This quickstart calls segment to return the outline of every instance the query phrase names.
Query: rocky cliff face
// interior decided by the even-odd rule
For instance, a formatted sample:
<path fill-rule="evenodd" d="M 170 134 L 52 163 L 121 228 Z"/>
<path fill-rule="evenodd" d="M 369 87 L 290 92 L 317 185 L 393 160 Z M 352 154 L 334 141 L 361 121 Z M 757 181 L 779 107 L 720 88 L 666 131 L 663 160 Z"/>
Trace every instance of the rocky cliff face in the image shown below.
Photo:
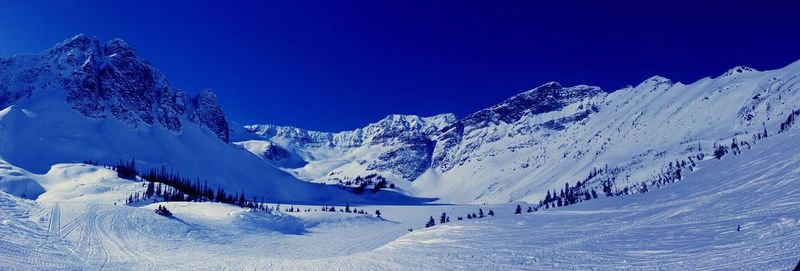
<path fill-rule="evenodd" d="M 0 59 L 0 107 L 5 107 L 23 98 L 30 97 L 38 92 L 57 91 L 65 91 L 66 101 L 74 109 L 89 118 L 100 119 L 114 118 L 134 129 L 144 126 L 160 125 L 174 132 L 180 132 L 187 121 L 207 128 L 224 141 L 228 142 L 228 130 L 226 117 L 215 96 L 209 91 L 204 91 L 194 97 L 190 97 L 186 92 L 174 89 L 170 86 L 164 75 L 135 54 L 135 50 L 121 39 L 115 39 L 101 44 L 97 39 L 84 35 L 79 35 L 58 44 L 41 54 L 21 55 Z"/>
<path fill-rule="evenodd" d="M 308 160 L 317 159 L 312 153 L 324 150 L 342 155 L 351 152 L 363 151 L 363 155 L 369 157 L 350 156 L 353 160 L 364 172 L 375 171 L 391 173 L 406 179 L 413 179 L 420 175 L 429 167 L 434 145 L 432 138 L 439 130 L 455 122 L 455 116 L 450 113 L 429 117 L 422 117 L 406 115 L 391 115 L 377 122 L 356 130 L 332 133 L 309 131 L 297 128 L 268 125 L 253 125 L 245 126 L 246 130 L 264 139 L 283 145 L 282 148 L 298 152 Z M 277 157 L 263 154 L 258 155 L 265 157 Z M 281 147 L 273 145 L 273 149 Z"/>
<path fill-rule="evenodd" d="M 191 120 L 208 128 L 212 131 L 225 142 L 229 142 L 229 131 L 228 122 L 215 94 L 210 90 L 201 91 L 197 96 L 192 98 L 192 103 L 194 110 L 191 114 Z"/>
<path fill-rule="evenodd" d="M 571 125 L 584 119 L 593 113 L 597 112 L 596 100 L 607 95 L 598 87 L 581 85 L 572 87 L 562 87 L 558 82 L 550 82 L 528 91 L 518 94 L 498 104 L 471 114 L 439 132 L 435 138 L 437 143 L 434 152 L 431 166 L 442 172 L 446 172 L 456 166 L 462 164 L 471 158 L 471 153 L 480 146 L 494 142 L 507 137 L 522 136 L 537 132 L 544 132 L 562 130 Z M 545 119 L 534 119 L 520 123 L 522 119 L 534 116 L 543 116 L 548 114 L 552 117 Z M 517 127 L 512 131 L 501 131 L 496 128 L 510 125 Z M 566 110 L 564 109 L 571 105 L 576 105 Z"/>

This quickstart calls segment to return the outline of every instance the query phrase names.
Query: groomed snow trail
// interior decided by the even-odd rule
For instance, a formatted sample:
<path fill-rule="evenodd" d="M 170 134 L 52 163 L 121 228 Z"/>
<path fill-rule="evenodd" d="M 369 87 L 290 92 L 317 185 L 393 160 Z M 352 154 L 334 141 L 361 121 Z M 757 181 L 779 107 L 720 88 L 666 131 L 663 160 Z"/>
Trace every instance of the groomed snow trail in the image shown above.
<path fill-rule="evenodd" d="M 79 270 L 81 266 L 79 258 L 70 252 L 68 245 L 61 239 L 51 234 L 47 229 L 35 223 L 36 217 L 46 216 L 47 211 L 30 201 L 17 198 L 4 192 L 0 191 L 0 270 Z M 44 217 L 42 222 L 48 222 Z"/>

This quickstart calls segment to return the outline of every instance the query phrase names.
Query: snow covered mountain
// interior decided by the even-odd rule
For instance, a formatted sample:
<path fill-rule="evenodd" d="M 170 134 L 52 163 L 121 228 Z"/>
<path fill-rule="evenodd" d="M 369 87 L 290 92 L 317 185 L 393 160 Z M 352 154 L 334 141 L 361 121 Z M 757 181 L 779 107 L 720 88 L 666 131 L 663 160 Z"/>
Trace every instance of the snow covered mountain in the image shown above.
<path fill-rule="evenodd" d="M 0 159 L 14 166 L 39 174 L 47 172 L 53 164 L 91 160 L 107 164 L 134 158 L 141 171 L 165 166 L 187 177 L 208 180 L 210 185 L 224 187 L 229 191 L 244 191 L 251 195 L 263 195 L 279 201 L 325 201 L 333 198 L 349 200 L 350 194 L 331 187 L 306 183 L 262 161 L 236 145 L 229 144 L 229 123 L 213 92 L 204 90 L 195 95 L 172 87 L 161 73 L 135 54 L 134 50 L 119 38 L 103 43 L 86 35 L 78 35 L 38 54 L 26 54 L 0 59 L 0 109 L 0 146 Z M 13 185 L 1 179 L 6 183 L 5 187 L 14 187 L 14 194 L 34 197 L 44 191 L 33 182 L 15 180 Z"/>
<path fill-rule="evenodd" d="M 357 174 L 365 175 L 369 172 L 378 172 L 401 179 L 415 179 L 428 169 L 431 162 L 431 153 L 434 147 L 433 136 L 440 130 L 455 123 L 456 119 L 451 113 L 429 117 L 422 117 L 406 115 L 391 115 L 377 122 L 356 130 L 332 133 L 309 131 L 297 128 L 268 125 L 252 125 L 244 126 L 245 130 L 236 132 L 233 136 L 235 140 L 242 139 L 239 144 L 269 162 L 286 169 L 302 179 L 335 181 L 355 178 Z M 253 139 L 252 134 L 258 136 Z"/>
<path fill-rule="evenodd" d="M 461 118 L 449 113 L 433 116 L 392 115 L 356 130 L 331 133 L 268 125 L 239 125 L 227 119 L 214 94 L 208 89 L 194 95 L 171 86 L 162 74 L 141 58 L 124 41 L 117 39 L 103 43 L 85 35 L 78 35 L 44 52 L 0 59 L 0 113 L 0 156 L 11 165 L 36 173 L 45 173 L 53 164 L 89 160 L 110 163 L 135 157 L 141 168 L 169 167 L 235 191 L 245 190 L 283 200 L 297 201 L 334 199 L 357 200 L 355 196 L 329 186 L 313 185 L 298 180 L 329 184 L 344 183 L 369 175 L 384 177 L 405 194 L 459 203 L 497 203 L 515 201 L 537 202 L 550 190 L 581 181 L 588 188 L 599 188 L 602 180 L 614 180 L 619 187 L 640 183 L 662 172 L 672 162 L 699 154 L 710 154 L 716 145 L 731 143 L 734 138 L 740 141 L 774 130 L 798 107 L 800 61 L 778 70 L 761 72 L 747 67 L 736 67 L 721 75 L 686 84 L 655 76 L 637 85 L 609 92 L 587 85 L 565 87 L 553 81 Z M 41 193 L 36 188 L 16 192 Z"/>
<path fill-rule="evenodd" d="M 261 138 L 255 139 L 237 134 L 237 142 L 260 157 L 301 178 L 321 182 L 335 182 L 374 173 L 386 176 L 411 194 L 439 198 L 447 202 L 477 203 L 484 202 L 497 203 L 520 200 L 535 202 L 541 199 L 547 191 L 586 180 L 590 173 L 600 171 L 602 180 L 613 179 L 620 186 L 639 183 L 658 174 L 672 162 L 702 153 L 709 155 L 717 144 L 731 144 L 733 139 L 747 140 L 767 131 L 775 131 L 789 114 L 800 107 L 800 61 L 781 69 L 761 72 L 747 67 L 736 67 L 717 77 L 707 77 L 686 85 L 656 75 L 636 85 L 610 92 L 586 85 L 567 87 L 551 82 L 459 119 L 450 114 L 426 118 L 414 116 L 392 116 L 361 129 L 336 133 L 313 132 L 291 127 L 279 127 L 268 125 L 247 125 L 244 129 Z M 599 187 L 599 182 L 590 180 L 589 187 Z"/>
<path fill-rule="evenodd" d="M 14 57 L 0 59 L 0 107 L 5 108 L 24 98 L 31 97 L 36 93 L 56 89 L 66 91 L 66 100 L 69 105 L 86 117 L 100 120 L 110 118 L 114 118 L 133 128 L 153 125 L 157 122 L 170 131 L 180 132 L 187 121 L 207 128 L 224 141 L 228 142 L 228 133 L 227 120 L 212 91 L 206 90 L 192 97 L 183 90 L 172 89 L 163 74 L 149 65 L 146 61 L 136 55 L 134 49 L 121 39 L 114 39 L 101 45 L 97 39 L 81 34 L 67 40 L 40 54 L 20 55 Z"/>

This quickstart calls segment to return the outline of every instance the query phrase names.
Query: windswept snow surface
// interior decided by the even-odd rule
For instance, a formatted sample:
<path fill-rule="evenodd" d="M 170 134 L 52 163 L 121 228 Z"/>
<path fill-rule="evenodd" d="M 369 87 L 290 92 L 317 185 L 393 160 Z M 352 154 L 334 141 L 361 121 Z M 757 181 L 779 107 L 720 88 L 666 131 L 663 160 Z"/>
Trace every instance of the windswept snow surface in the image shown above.
<path fill-rule="evenodd" d="M 518 215 L 512 214 L 515 205 L 351 206 L 371 212 L 380 208 L 385 219 L 360 214 L 317 212 L 284 213 L 252 212 L 230 205 L 180 202 L 164 203 L 176 216 L 172 218 L 159 216 L 152 211 L 159 204 L 131 207 L 109 201 L 122 190 L 142 188 L 141 183 L 112 180 L 100 170 L 86 170 L 78 165 L 58 166 L 42 186 L 49 190 L 39 197 L 38 204 L 0 193 L 3 221 L 0 227 L 0 269 L 18 270 L 43 269 L 134 270 L 160 269 L 333 270 L 528 270 L 578 269 L 617 270 L 790 270 L 800 259 L 800 171 L 800 132 L 792 131 L 762 140 L 740 155 L 727 154 L 722 160 L 701 161 L 696 171 L 687 173 L 683 181 L 643 194 L 593 200 L 566 207 Z M 70 200 L 70 190 L 56 182 L 74 179 L 83 186 L 94 187 L 93 196 L 80 201 Z M 496 211 L 496 217 L 459 221 L 455 218 L 480 209 Z M 438 221 L 440 212 L 447 212 L 453 222 L 426 229 L 420 228 L 430 215 Z M 282 205 L 281 208 L 319 209 L 319 206 L 298 206 Z"/>

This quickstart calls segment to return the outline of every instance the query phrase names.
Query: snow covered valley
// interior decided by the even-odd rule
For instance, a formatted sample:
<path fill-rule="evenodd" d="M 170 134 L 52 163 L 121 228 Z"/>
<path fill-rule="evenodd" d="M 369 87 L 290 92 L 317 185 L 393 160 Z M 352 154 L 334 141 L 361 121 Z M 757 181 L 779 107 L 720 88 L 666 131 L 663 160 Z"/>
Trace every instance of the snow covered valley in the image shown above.
<path fill-rule="evenodd" d="M 634 86 L 608 92 L 589 85 L 564 86 L 552 81 L 460 118 L 451 113 L 432 116 L 392 115 L 359 129 L 330 133 L 267 124 L 239 125 L 228 119 L 214 92 L 206 89 L 194 94 L 171 86 L 164 76 L 119 38 L 105 42 L 80 34 L 41 53 L 0 58 L 0 270 L 580 270 L 789 270 L 800 261 L 800 135 L 796 119 L 800 116 L 800 60 L 770 72 L 740 67 L 684 85 L 656 75 Z"/>
<path fill-rule="evenodd" d="M 646 193 L 592 200 L 565 207 L 514 214 L 515 204 L 471 205 L 350 206 L 367 210 L 369 214 L 317 211 L 324 206 L 281 206 L 281 212 L 252 211 L 228 204 L 201 202 L 161 202 L 175 214 L 171 219 L 154 213 L 157 203 L 137 207 L 124 205 L 127 192 L 145 189 L 140 183 L 115 178 L 113 171 L 86 165 L 58 165 L 46 175 L 30 175 L 47 190 L 37 201 L 25 200 L 0 192 L 0 256 L 0 266 L 7 270 L 169 270 L 173 269 L 234 270 L 543 270 L 563 269 L 574 270 L 640 269 L 649 270 L 790 270 L 800 259 L 800 170 L 800 133 L 793 131 L 763 139 L 741 154 L 703 161 L 681 181 Z M 475 219 L 456 220 L 480 209 L 486 212 L 492 209 L 496 215 Z M 443 211 L 453 220 L 441 225 L 438 220 Z M 422 228 L 431 215 L 436 221 L 437 226 Z M 285 207 L 312 211 L 286 212 Z M 376 209 L 381 211 L 383 219 L 373 216 Z"/>

